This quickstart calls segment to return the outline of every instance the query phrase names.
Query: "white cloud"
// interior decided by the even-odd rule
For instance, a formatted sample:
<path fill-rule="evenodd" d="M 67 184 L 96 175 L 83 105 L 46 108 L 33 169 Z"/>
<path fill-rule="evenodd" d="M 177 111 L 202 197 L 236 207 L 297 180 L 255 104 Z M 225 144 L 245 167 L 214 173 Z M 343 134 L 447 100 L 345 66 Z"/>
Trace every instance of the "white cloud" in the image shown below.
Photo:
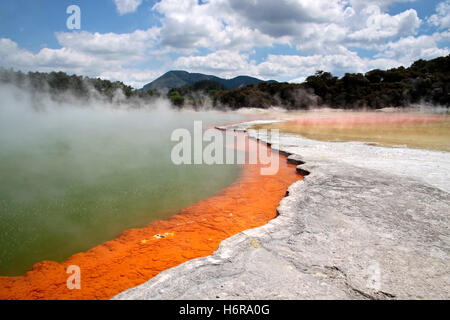
<path fill-rule="evenodd" d="M 287 78 L 297 77 L 306 77 L 313 74 L 318 70 L 322 70 L 330 72 L 334 74 L 343 74 L 347 72 L 360 72 L 364 73 L 375 68 L 390 68 L 400 65 L 395 60 L 384 58 L 373 59 L 361 58 L 354 52 L 348 51 L 344 53 L 332 55 L 321 55 L 319 54 L 310 56 L 288 55 L 270 55 L 266 61 L 256 66 L 259 74 L 266 78 L 278 77 L 283 76 Z"/>
<path fill-rule="evenodd" d="M 321 69 L 341 74 L 345 72 L 364 72 L 374 68 L 388 68 L 410 63 L 412 58 L 431 57 L 447 52 L 445 48 L 439 48 L 437 41 L 424 41 L 424 38 L 416 37 L 421 21 L 416 11 L 411 9 L 392 15 L 386 11 L 391 4 L 402 2 L 412 2 L 408 0 L 304 0 L 300 1 L 282 0 L 275 2 L 268 0 L 238 1 L 212 0 L 200 5 L 197 0 L 163 0 L 153 7 L 162 15 L 161 44 L 180 49 L 192 48 L 191 55 L 197 48 L 205 48 L 219 51 L 203 56 L 191 56 L 179 58 L 175 63 L 177 67 L 197 71 L 206 71 L 223 75 L 251 74 L 266 78 L 289 78 L 307 75 Z M 245 53 L 256 46 L 271 46 L 282 43 L 296 48 L 304 55 L 269 55 L 265 61 L 258 64 L 248 61 L 248 57 Z M 360 48 L 374 50 L 376 55 L 372 58 L 360 58 L 354 49 Z M 400 49 L 408 47 L 409 52 L 401 56 Z"/>
<path fill-rule="evenodd" d="M 131 33 L 124 34 L 108 33 L 104 34 L 96 33 L 90 33 L 85 31 L 77 32 L 73 32 L 57 33 L 56 36 L 59 43 L 62 47 L 89 54 L 101 56 L 106 59 L 125 59 L 129 60 L 145 58 L 146 50 L 152 48 L 156 45 L 159 33 L 159 29 L 155 27 L 145 30 L 137 30 Z"/>
<path fill-rule="evenodd" d="M 0 64 L 7 67 L 11 66 L 25 71 L 32 70 L 46 71 L 59 70 L 91 76 L 99 76 L 114 80 L 122 80 L 126 83 L 139 87 L 159 76 L 164 71 L 176 68 L 231 77 L 244 74 L 267 79 L 302 79 L 318 70 L 328 71 L 340 75 L 346 72 L 365 72 L 374 68 L 389 68 L 409 64 L 420 58 L 428 59 L 448 54 L 449 32 L 448 33 L 450 0 L 446 0 L 437 6 L 435 14 L 426 19 L 427 23 L 438 28 L 433 35 L 417 35 L 421 22 L 416 11 L 412 9 L 390 15 L 388 9 L 391 4 L 409 0 L 278 0 L 253 0 L 249 1 L 229 0 L 161 0 L 152 7 L 160 18 L 160 26 L 124 34 L 108 33 L 72 32 L 56 33 L 60 49 L 45 48 L 37 52 L 26 51 L 9 39 L 0 39 Z M 259 46 L 270 52 L 273 45 L 282 44 L 290 46 L 294 54 L 270 54 L 257 62 L 252 60 L 251 56 Z M 115 0 L 119 14 L 136 11 L 143 0 Z M 357 53 L 360 48 L 369 50 L 368 57 L 362 58 Z M 155 65 L 154 60 L 161 62 L 158 67 L 151 69 L 147 65 Z M 199 55 L 203 48 L 212 53 Z M 182 55 L 173 61 L 170 54 Z"/>
<path fill-rule="evenodd" d="M 140 5 L 142 4 L 142 0 L 114 0 L 115 4 L 116 4 L 117 10 L 120 15 L 123 15 L 129 13 L 135 12 Z"/>
<path fill-rule="evenodd" d="M 26 50 L 20 49 L 17 44 L 9 39 L 0 39 L 0 43 L 3 49 L 0 52 L 0 60 L 2 65 L 7 66 L 11 66 L 26 71 L 34 69 L 37 70 L 70 69 L 79 70 L 84 65 L 91 66 L 92 58 L 83 54 L 67 48 L 55 49 L 43 48 L 36 54 Z"/>
<path fill-rule="evenodd" d="M 439 3 L 436 8 L 436 14 L 430 16 L 427 20 L 430 24 L 441 29 L 446 29 L 450 28 L 450 0 L 446 0 L 446 1 Z"/>
<path fill-rule="evenodd" d="M 197 0 L 163 0 L 154 5 L 153 9 L 163 16 L 162 20 L 161 37 L 161 45 L 166 46 L 176 50 L 178 49 L 186 51 L 187 48 L 193 51 L 198 48 L 219 49 L 228 49 L 247 50 L 257 46 L 267 46 L 272 44 L 274 40 L 268 35 L 263 34 L 259 31 L 241 24 L 229 10 L 229 5 L 227 1 L 223 0 L 213 0 L 204 4 L 199 4 Z"/>
<path fill-rule="evenodd" d="M 303 24 L 314 23 L 320 24 L 333 22 L 338 23 L 343 20 L 344 2 L 337 0 L 304 0 L 300 1 L 284 0 L 273 1 L 271 0 L 256 0 L 250 1 L 230 0 L 228 11 L 240 21 L 243 21 L 246 25 L 272 37 L 289 36 L 296 36 L 302 32 L 301 28 Z"/>
<path fill-rule="evenodd" d="M 99 76 L 114 80 L 120 80 L 130 85 L 140 87 L 154 79 L 162 69 L 154 70 L 143 70 L 133 66 L 146 61 L 150 58 L 154 57 L 151 51 L 157 38 L 158 29 L 152 28 L 145 31 L 139 30 L 129 34 L 116 34 L 112 33 L 104 34 L 83 32 L 65 33 L 57 33 L 57 39 L 63 48 L 57 49 L 42 48 L 39 52 L 35 53 L 26 50 L 20 49 L 16 43 L 9 39 L 0 39 L 0 66 L 11 67 L 25 71 L 39 71 L 43 72 L 60 71 L 95 77 Z"/>
<path fill-rule="evenodd" d="M 9 39 L 5 38 L 1 38 L 0 41 L 0 57 L 4 57 L 7 56 L 12 53 L 16 53 L 19 52 L 18 44 Z"/>
<path fill-rule="evenodd" d="M 113 80 L 117 81 L 121 81 L 136 88 L 142 88 L 146 84 L 150 82 L 160 76 L 163 70 L 148 69 L 126 68 L 120 67 L 112 69 L 103 71 L 98 75 L 100 78 Z"/>
<path fill-rule="evenodd" d="M 360 10 L 365 8 L 369 6 L 370 5 L 376 5 L 380 7 L 381 8 L 385 9 L 391 5 L 395 4 L 396 3 L 403 3 L 414 2 L 418 0 L 350 0 L 350 4 L 357 10 Z"/>
<path fill-rule="evenodd" d="M 287 82 L 291 83 L 301 83 L 305 82 L 307 77 L 297 77 L 299 78 L 292 79 Z"/>
<path fill-rule="evenodd" d="M 412 9 L 403 12 L 393 16 L 382 12 L 380 8 L 376 6 L 369 6 L 361 11 L 361 15 L 366 18 L 364 27 L 350 34 L 348 39 L 358 41 L 376 41 L 388 38 L 397 37 L 403 35 L 410 35 L 415 34 L 420 25 L 421 21 L 418 16 L 416 11 Z"/>
<path fill-rule="evenodd" d="M 402 38 L 395 42 L 390 42 L 384 45 L 384 50 L 377 54 L 376 57 L 394 59 L 405 65 L 409 65 L 416 60 L 421 59 L 432 59 L 441 56 L 448 55 L 450 52 L 448 47 L 440 48 L 438 47 L 437 42 L 444 40 L 449 41 L 449 33 L 436 33 L 430 36 L 428 35 L 424 35 L 417 37 L 411 37 L 413 36 Z"/>
<path fill-rule="evenodd" d="M 354 52 L 346 51 L 339 54 L 329 55 L 323 55 L 319 54 L 307 56 L 295 55 L 276 55 L 272 54 L 268 55 L 267 59 L 259 64 L 250 60 L 248 54 L 240 54 L 234 51 L 227 51 L 223 50 L 202 56 L 181 57 L 174 62 L 175 67 L 188 70 L 194 72 L 200 72 L 207 73 L 229 78 L 244 74 L 257 77 L 268 80 L 271 79 L 303 79 L 319 70 L 329 71 L 335 74 L 343 74 L 346 72 L 365 72 L 377 68 L 390 68 L 399 66 L 400 63 L 392 59 L 382 57 L 375 59 L 361 58 Z"/>
<path fill-rule="evenodd" d="M 304 0 L 300 1 L 284 0 L 277 1 L 267 0 L 240 1 L 236 0 L 214 0 L 201 4 L 196 0 L 163 0 L 154 5 L 153 9 L 162 15 L 161 44 L 176 49 L 194 49 L 199 48 L 235 50 L 241 51 L 248 50 L 257 46 L 270 46 L 274 44 L 283 44 L 298 45 L 311 36 L 311 27 L 319 26 L 323 29 L 327 24 L 331 24 L 330 28 L 339 29 L 337 23 L 344 24 L 344 5 L 342 0 Z"/>
<path fill-rule="evenodd" d="M 191 71 L 209 73 L 220 76 L 230 78 L 241 74 L 252 75 L 257 75 L 255 71 L 253 63 L 249 61 L 249 56 L 246 54 L 241 54 L 235 51 L 220 50 L 204 56 L 179 57 L 174 63 L 174 67 L 182 69 L 186 69 Z"/>
<path fill-rule="evenodd" d="M 334 53 L 341 50 L 343 46 L 361 47 L 366 48 L 372 42 L 380 42 L 416 34 L 421 22 L 416 11 L 412 9 L 393 15 L 387 13 L 382 9 L 395 2 L 406 2 L 401 0 L 383 0 L 377 1 L 355 0 L 349 2 L 345 0 L 282 0 L 278 1 L 264 0 L 241 1 L 237 0 L 211 0 L 202 4 L 195 0 L 163 0 L 154 5 L 153 9 L 162 15 L 161 44 L 176 50 L 190 49 L 191 53 L 200 48 L 206 48 L 210 50 L 231 50 L 246 51 L 255 47 L 270 46 L 277 44 L 287 44 L 310 53 Z"/>

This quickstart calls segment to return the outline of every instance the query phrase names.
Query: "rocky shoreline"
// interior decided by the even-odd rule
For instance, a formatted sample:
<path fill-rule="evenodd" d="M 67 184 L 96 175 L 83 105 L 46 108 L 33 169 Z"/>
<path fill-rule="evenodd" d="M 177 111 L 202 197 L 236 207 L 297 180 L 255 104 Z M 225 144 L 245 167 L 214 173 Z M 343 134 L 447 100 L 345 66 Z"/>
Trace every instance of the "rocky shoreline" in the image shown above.
<path fill-rule="evenodd" d="M 448 215 L 450 211 L 450 153 L 402 148 L 384 148 L 365 143 L 354 142 L 346 143 L 320 142 L 285 134 L 275 140 L 248 129 L 249 136 L 269 144 L 272 148 L 290 155 L 288 161 L 298 164 L 297 170 L 308 176 L 290 186 L 278 209 L 278 217 L 261 227 L 245 231 L 223 241 L 217 251 L 210 256 L 189 261 L 171 269 L 166 270 L 142 285 L 119 294 L 113 299 L 450 299 L 450 240 Z M 254 122 L 221 128 L 231 130 L 247 130 Z"/>

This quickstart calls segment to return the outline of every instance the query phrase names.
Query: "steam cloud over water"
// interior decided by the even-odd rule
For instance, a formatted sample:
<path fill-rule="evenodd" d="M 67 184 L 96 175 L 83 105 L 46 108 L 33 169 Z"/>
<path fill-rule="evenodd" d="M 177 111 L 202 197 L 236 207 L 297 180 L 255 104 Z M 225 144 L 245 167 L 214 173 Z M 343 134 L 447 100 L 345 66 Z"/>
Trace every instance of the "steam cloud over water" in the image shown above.
<path fill-rule="evenodd" d="M 174 143 L 170 141 L 171 132 L 177 128 L 192 129 L 194 120 L 202 120 L 204 125 L 221 124 L 241 120 L 242 116 L 230 113 L 182 111 L 171 110 L 168 102 L 162 99 L 138 109 L 129 104 L 115 104 L 92 100 L 84 102 L 68 97 L 60 102 L 55 102 L 48 96 L 42 94 L 37 108 L 34 96 L 12 86 L 1 86 L 0 91 L 0 188 L 0 275 L 16 275 L 24 273 L 35 263 L 44 260 L 62 260 L 75 253 L 86 250 L 100 243 L 113 238 L 128 228 L 142 226 L 156 219 L 167 217 L 184 207 L 207 197 L 236 180 L 239 174 L 239 167 L 230 165 L 212 166 L 203 165 L 189 166 L 174 166 L 170 160 L 171 149 Z"/>

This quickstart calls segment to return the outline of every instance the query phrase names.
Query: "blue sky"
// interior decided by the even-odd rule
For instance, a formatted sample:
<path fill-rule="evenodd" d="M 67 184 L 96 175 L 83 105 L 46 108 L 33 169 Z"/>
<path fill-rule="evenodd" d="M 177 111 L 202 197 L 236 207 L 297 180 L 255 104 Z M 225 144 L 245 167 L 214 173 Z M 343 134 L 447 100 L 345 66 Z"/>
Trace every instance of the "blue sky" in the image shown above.
<path fill-rule="evenodd" d="M 298 82 L 318 70 L 326 70 L 340 76 L 347 72 L 364 72 L 376 68 L 387 68 L 410 64 L 419 58 L 428 59 L 449 54 L 450 32 L 450 0 L 275 0 L 211 0 L 207 1 L 189 0 L 16 0 L 0 2 L 0 66 L 28 71 L 49 71 L 56 70 L 123 81 L 138 88 L 169 70 L 176 69 L 213 74 L 229 78 L 243 74 L 269 79 Z M 69 30 L 65 24 L 69 15 L 65 12 L 69 5 L 79 5 L 81 12 L 81 30 Z"/>

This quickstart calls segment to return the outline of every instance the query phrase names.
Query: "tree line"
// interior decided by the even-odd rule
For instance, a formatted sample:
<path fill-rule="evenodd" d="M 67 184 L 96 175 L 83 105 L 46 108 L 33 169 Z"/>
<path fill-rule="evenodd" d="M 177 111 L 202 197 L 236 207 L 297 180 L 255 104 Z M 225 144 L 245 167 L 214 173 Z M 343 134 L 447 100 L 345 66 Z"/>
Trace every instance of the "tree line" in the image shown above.
<path fill-rule="evenodd" d="M 196 107 L 203 104 L 206 96 L 210 99 L 214 107 L 219 108 L 224 107 L 234 109 L 253 107 L 254 108 L 268 108 L 272 106 L 280 106 L 289 109 L 305 109 L 317 106 L 323 106 L 348 109 L 363 108 L 405 107 L 414 104 L 424 103 L 450 107 L 450 56 L 440 57 L 429 61 L 421 60 L 416 61 L 408 68 L 402 67 L 385 70 L 375 69 L 364 74 L 358 73 L 346 73 L 343 77 L 339 78 L 328 72 L 318 71 L 301 84 L 297 84 L 282 82 L 264 82 L 231 90 L 227 90 L 218 84 L 211 81 L 205 81 L 169 91 L 168 95 L 174 105 L 180 107 L 187 105 Z"/>
<path fill-rule="evenodd" d="M 402 67 L 385 70 L 375 69 L 364 74 L 358 73 L 346 73 L 341 79 L 328 72 L 318 71 L 300 84 L 281 82 L 262 82 L 256 85 L 249 85 L 229 91 L 219 82 L 206 80 L 168 91 L 167 96 L 174 106 L 178 108 L 188 107 L 201 108 L 207 105 L 217 108 L 237 109 L 242 108 L 266 108 L 278 106 L 290 109 L 307 109 L 311 107 L 322 106 L 347 109 L 366 108 L 402 107 L 422 103 L 450 107 L 450 55 L 427 61 L 420 59 L 407 68 Z M 119 81 L 113 82 L 106 80 L 67 74 L 63 72 L 52 72 L 48 73 L 34 72 L 25 73 L 8 69 L 0 68 L 0 83 L 9 83 L 34 93 L 49 92 L 53 98 L 60 98 L 70 94 L 80 99 L 100 98 L 110 102 L 132 101 L 136 106 L 163 95 L 156 90 L 137 90 Z"/>
<path fill-rule="evenodd" d="M 131 99 L 138 101 L 146 101 L 160 96 L 159 92 L 155 90 L 144 91 L 135 89 L 119 81 L 114 82 L 98 78 L 92 78 L 75 75 L 69 75 L 63 72 L 52 72 L 48 73 L 36 72 L 31 72 L 25 73 L 11 69 L 0 68 L 0 84 L 12 84 L 24 90 L 29 91 L 34 94 L 45 93 L 49 93 L 53 99 L 60 99 L 68 95 L 74 96 L 78 99 L 85 99 L 87 100 L 92 98 L 101 99 L 107 102 L 125 102 Z"/>

